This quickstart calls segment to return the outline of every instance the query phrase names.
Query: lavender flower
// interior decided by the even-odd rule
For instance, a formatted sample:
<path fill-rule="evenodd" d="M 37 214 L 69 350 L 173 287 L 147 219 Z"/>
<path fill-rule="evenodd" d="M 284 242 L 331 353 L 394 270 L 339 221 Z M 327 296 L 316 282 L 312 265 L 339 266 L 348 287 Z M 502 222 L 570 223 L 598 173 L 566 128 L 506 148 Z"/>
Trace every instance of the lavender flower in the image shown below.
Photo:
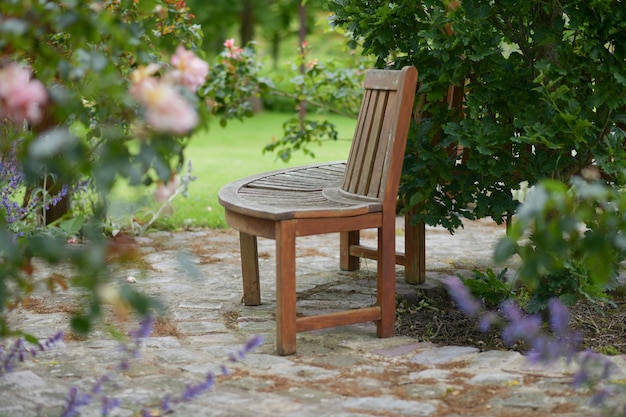
<path fill-rule="evenodd" d="M 582 386 L 591 380 L 590 376 L 586 369 L 582 368 L 576 372 L 576 373 L 573 378 L 571 383 L 573 387 L 577 388 Z"/>
<path fill-rule="evenodd" d="M 98 379 L 94 385 L 91 390 L 91 393 L 96 395 L 101 393 L 103 385 L 111 379 L 110 375 L 109 374 L 105 374 Z"/>
<path fill-rule="evenodd" d="M 229 355 L 229 360 L 232 362 L 237 362 L 243 359 L 249 353 L 261 345 L 264 341 L 263 337 L 257 335 L 247 341 L 245 345 L 241 349 L 236 352 Z"/>
<path fill-rule="evenodd" d="M 152 332 L 153 326 L 155 322 L 155 318 L 151 315 L 147 315 L 141 322 L 139 327 L 129 332 L 129 336 L 137 343 L 140 343 L 141 339 L 149 337 Z"/>
<path fill-rule="evenodd" d="M 119 407 L 120 403 L 119 399 L 113 398 L 106 396 L 102 397 L 101 415 L 104 417 L 108 416 L 111 410 L 112 410 Z"/>
<path fill-rule="evenodd" d="M 140 321 L 140 326 L 128 332 L 133 342 L 133 345 L 120 345 L 120 350 L 127 353 L 134 358 L 138 358 L 140 355 L 140 351 L 142 340 L 151 334 L 155 321 L 155 317 L 149 315 Z M 117 367 L 119 371 L 124 371 L 128 369 L 130 365 L 127 359 L 122 359 Z"/>
<path fill-rule="evenodd" d="M 591 406 L 601 406 L 613 392 L 610 387 L 601 386 L 601 383 L 610 379 L 615 367 L 612 361 L 605 356 L 591 351 L 587 351 L 579 355 L 582 338 L 579 332 L 573 332 L 570 328 L 570 314 L 568 308 L 557 299 L 551 299 L 548 304 L 550 334 L 542 334 L 542 319 L 537 315 L 527 315 L 514 301 L 507 301 L 500 305 L 505 324 L 502 331 L 502 339 L 509 346 L 520 340 L 527 342 L 530 346 L 528 357 L 531 363 L 551 363 L 561 358 L 566 358 L 568 362 L 578 359 L 579 368 L 572 380 L 572 385 L 577 388 L 583 386 L 591 387 L 593 395 L 590 399 Z M 472 298 L 468 290 L 458 278 L 451 277 L 445 282 L 452 297 L 457 303 L 460 310 L 469 315 L 476 315 L 481 309 L 477 301 Z M 481 318 L 479 324 L 481 331 L 489 331 L 493 325 L 499 321 L 499 316 L 495 312 L 487 311 Z M 626 405 L 623 411 L 623 417 L 626 417 Z"/>
<path fill-rule="evenodd" d="M 496 313 L 489 311 L 484 314 L 481 318 L 479 322 L 479 330 L 484 333 L 490 332 L 492 325 L 498 321 L 498 316 Z"/>
<path fill-rule="evenodd" d="M 67 195 L 69 191 L 69 187 L 68 186 L 64 184 L 59 192 L 55 195 L 50 198 L 46 203 L 44 207 L 45 210 L 47 210 L 51 207 L 55 206 Z"/>
<path fill-rule="evenodd" d="M 161 408 L 165 414 L 169 412 L 172 411 L 171 404 L 171 396 L 168 394 L 164 396 L 161 402 Z"/>
<path fill-rule="evenodd" d="M 24 217 L 32 207 L 24 207 L 16 201 L 12 201 L 12 199 L 22 199 L 23 176 L 21 168 L 16 156 L 19 140 L 12 144 L 11 150 L 6 154 L 0 156 L 0 193 L 0 212 L 3 212 L 5 220 L 8 225 L 12 225 Z"/>
<path fill-rule="evenodd" d="M 613 372 L 615 366 L 612 361 L 605 356 L 589 350 L 582 353 L 580 364 L 580 369 L 575 375 L 572 384 L 575 387 L 579 387 L 583 385 L 592 385 L 598 381 L 604 381 L 609 380 Z M 597 369 L 601 369 L 600 373 Z"/>
<path fill-rule="evenodd" d="M 548 303 L 548 309 L 550 316 L 550 325 L 553 332 L 559 336 L 563 336 L 569 332 L 570 320 L 570 316 L 569 311 L 565 305 L 560 302 L 557 298 L 551 298 Z"/>
<path fill-rule="evenodd" d="M 167 395 L 162 399 L 160 407 L 162 412 L 165 413 L 172 411 L 172 405 L 184 402 L 188 402 L 196 398 L 202 394 L 213 389 L 215 385 L 215 375 L 210 371 L 206 376 L 204 381 L 194 384 L 188 384 L 178 398 Z M 255 336 L 246 342 L 246 344 L 239 350 L 229 355 L 229 361 L 234 362 L 238 362 L 245 358 L 245 356 L 263 343 L 264 339 L 260 336 Z M 223 376 L 229 374 L 228 368 L 222 364 L 220 368 Z M 148 410 L 144 409 L 140 412 L 142 416 L 150 416 Z"/>
<path fill-rule="evenodd" d="M 96 380 L 91 389 L 89 394 L 81 394 L 76 387 L 72 387 L 66 399 L 66 404 L 62 412 L 62 417 L 72 417 L 78 415 L 78 409 L 91 403 L 94 397 L 101 396 L 101 416 L 108 416 L 111 411 L 121 405 L 119 399 L 110 397 L 102 394 L 103 387 L 106 383 L 110 383 L 112 379 L 110 374 L 106 373 Z M 132 346 L 124 345 L 120 345 L 120 350 L 133 358 L 138 358 L 142 339 L 147 337 L 151 334 L 155 318 L 149 315 L 140 322 L 139 327 L 130 331 L 129 334 L 133 341 Z M 119 372 L 123 372 L 129 368 L 129 358 L 123 357 L 115 368 Z"/>
<path fill-rule="evenodd" d="M 609 390 L 605 388 L 601 388 L 595 392 L 589 401 L 590 405 L 596 407 L 602 406 L 604 403 L 608 398 L 610 394 Z"/>
<path fill-rule="evenodd" d="M 101 415 L 105 417 L 109 415 L 112 410 L 120 406 L 120 400 L 102 394 L 104 384 L 112 382 L 111 374 L 107 373 L 96 380 L 89 393 L 81 393 L 76 387 L 72 387 L 66 399 L 66 403 L 62 410 L 61 417 L 72 417 L 77 416 L 80 408 L 86 406 L 99 396 L 101 401 Z M 210 371 L 203 381 L 193 384 L 187 384 L 178 397 L 173 397 L 169 394 L 163 397 L 159 408 L 164 414 L 172 411 L 174 404 L 192 401 L 199 396 L 215 387 L 215 375 Z M 139 327 L 128 332 L 132 339 L 131 346 L 123 345 L 120 350 L 135 359 L 138 355 L 142 339 L 150 335 L 155 320 L 153 316 L 148 316 L 140 322 Z M 228 357 L 231 362 L 237 362 L 243 359 L 249 353 L 263 343 L 263 337 L 257 336 L 247 341 L 243 347 Z M 129 359 L 125 357 L 121 359 L 116 369 L 121 372 L 129 367 Z M 153 415 L 151 410 L 143 408 L 138 415 L 149 417 Z M 228 368 L 223 364 L 220 369 L 223 375 L 228 375 Z M 41 346 L 46 347 L 47 343 L 42 343 Z"/>
<path fill-rule="evenodd" d="M 33 348 L 28 347 L 24 338 L 18 338 L 11 346 L 7 352 L 4 352 L 0 347 L 0 375 L 10 372 L 14 369 L 17 362 L 24 362 L 27 356 L 35 357 L 37 354 L 37 350 Z M 42 341 L 38 342 L 39 351 L 44 351 L 49 349 L 55 345 L 63 339 L 64 335 L 61 330 L 54 335 Z"/>
<path fill-rule="evenodd" d="M 469 290 L 458 277 L 450 276 L 444 281 L 452 298 L 462 312 L 468 315 L 473 316 L 477 315 L 482 309 L 481 303 L 472 296 Z"/>
<path fill-rule="evenodd" d="M 214 374 L 208 373 L 204 381 L 196 384 L 187 385 L 181 396 L 181 401 L 189 401 L 194 399 L 201 394 L 213 388 L 215 384 Z"/>
<path fill-rule="evenodd" d="M 541 325 L 541 318 L 537 315 L 525 315 L 516 303 L 511 301 L 503 302 L 502 309 L 504 314 L 509 323 L 502 331 L 502 337 L 504 342 L 509 346 L 520 340 L 523 340 L 528 342 L 534 340 L 540 331 Z"/>
<path fill-rule="evenodd" d="M 76 387 L 72 387 L 66 399 L 66 403 L 62 410 L 60 417 L 73 417 L 79 415 L 78 409 L 81 407 L 89 404 L 91 400 L 91 395 L 81 393 Z"/>

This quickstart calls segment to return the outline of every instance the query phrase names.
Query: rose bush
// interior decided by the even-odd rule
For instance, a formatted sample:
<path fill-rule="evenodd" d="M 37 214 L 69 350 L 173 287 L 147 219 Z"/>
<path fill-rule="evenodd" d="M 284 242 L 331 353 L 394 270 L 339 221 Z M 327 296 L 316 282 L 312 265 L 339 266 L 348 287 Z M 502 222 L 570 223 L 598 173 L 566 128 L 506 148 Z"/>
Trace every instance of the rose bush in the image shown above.
<path fill-rule="evenodd" d="M 161 184 L 160 194 L 168 192 L 183 164 L 185 147 L 192 133 L 208 126 L 217 96 L 221 96 L 228 109 L 239 104 L 223 98 L 236 95 L 237 84 L 216 84 L 222 63 L 211 69 L 198 47 L 202 34 L 183 0 L 63 0 L 39 1 L 7 0 L 0 4 L 0 260 L 0 335 L 12 334 L 2 313 L 19 304 L 39 284 L 51 289 L 74 287 L 85 292 L 83 309 L 71 319 L 73 330 L 86 333 L 100 313 L 104 301 L 124 310 L 131 308 L 144 314 L 157 306 L 154 302 L 124 285 L 114 294 L 102 290 L 110 278 L 109 261 L 128 255 L 128 248 L 119 247 L 104 234 L 108 193 L 117 181 L 126 181 L 132 185 Z M 78 187 L 89 187 L 91 199 L 89 212 L 70 218 L 46 219 L 46 215 Z M 39 281 L 35 278 L 42 262 L 52 265 L 66 263 L 73 272 Z M 80 235 L 82 245 L 67 244 L 66 230 Z M 244 94 L 249 98 L 257 87 L 250 87 Z M 250 63 L 238 60 L 235 67 Z"/>

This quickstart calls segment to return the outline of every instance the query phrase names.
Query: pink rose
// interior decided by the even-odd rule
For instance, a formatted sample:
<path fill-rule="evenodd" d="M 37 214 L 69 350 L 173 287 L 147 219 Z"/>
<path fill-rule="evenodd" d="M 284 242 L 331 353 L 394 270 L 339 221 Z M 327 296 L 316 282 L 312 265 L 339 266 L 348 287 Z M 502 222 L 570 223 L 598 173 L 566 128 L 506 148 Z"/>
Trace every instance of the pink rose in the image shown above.
<path fill-rule="evenodd" d="M 156 131 L 173 133 L 178 134 L 184 134 L 195 128 L 198 123 L 198 116 L 196 111 L 189 101 L 182 97 L 175 87 L 171 83 L 166 80 L 160 80 L 153 77 L 142 77 L 138 82 L 133 84 L 130 89 L 130 93 L 138 102 L 144 106 L 146 120 Z"/>
<path fill-rule="evenodd" d="M 47 101 L 48 96 L 45 86 L 38 80 L 31 80 L 31 74 L 29 70 L 22 66 L 15 63 L 11 63 L 0 70 L 0 119 L 8 118 L 17 124 L 21 124 L 25 121 L 36 124 L 42 119 L 42 109 Z"/>
<path fill-rule="evenodd" d="M 227 54 L 227 57 L 235 59 L 239 59 L 241 58 L 241 54 L 244 50 L 240 47 L 235 46 L 235 41 L 232 37 L 231 39 L 227 39 L 224 43 L 225 48 L 228 50 Z"/>
<path fill-rule="evenodd" d="M 228 48 L 226 49 L 231 49 L 233 48 L 235 43 L 234 38 L 230 38 L 232 39 L 227 39 L 224 43 L 224 47 Z"/>
<path fill-rule="evenodd" d="M 181 85 L 193 92 L 196 92 L 206 81 L 209 69 L 209 65 L 203 60 L 199 58 L 191 51 L 186 50 L 181 44 L 176 48 L 176 52 L 171 58 L 171 63 L 174 67 L 174 70 L 167 75 Z"/>

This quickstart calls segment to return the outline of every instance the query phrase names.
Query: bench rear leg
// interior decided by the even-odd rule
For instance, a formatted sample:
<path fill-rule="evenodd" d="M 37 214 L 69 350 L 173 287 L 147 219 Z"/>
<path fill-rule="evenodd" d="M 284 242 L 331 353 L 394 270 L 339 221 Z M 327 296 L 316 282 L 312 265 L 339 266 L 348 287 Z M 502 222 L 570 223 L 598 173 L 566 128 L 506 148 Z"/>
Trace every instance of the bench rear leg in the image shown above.
<path fill-rule="evenodd" d="M 349 254 L 350 246 L 360 244 L 360 230 L 344 232 L 340 232 L 340 269 L 349 271 L 356 270 L 360 270 L 360 258 L 356 256 L 352 256 Z"/>
<path fill-rule="evenodd" d="M 426 278 L 426 273 L 425 260 L 426 256 L 425 249 L 425 223 L 421 221 L 414 225 L 411 222 L 415 210 L 414 208 L 405 213 L 405 281 L 410 284 L 420 284 L 425 282 Z"/>
<path fill-rule="evenodd" d="M 240 242 L 241 258 L 243 285 L 243 301 L 246 306 L 255 306 L 261 304 L 260 285 L 258 259 L 258 254 L 257 237 L 240 231 Z"/>

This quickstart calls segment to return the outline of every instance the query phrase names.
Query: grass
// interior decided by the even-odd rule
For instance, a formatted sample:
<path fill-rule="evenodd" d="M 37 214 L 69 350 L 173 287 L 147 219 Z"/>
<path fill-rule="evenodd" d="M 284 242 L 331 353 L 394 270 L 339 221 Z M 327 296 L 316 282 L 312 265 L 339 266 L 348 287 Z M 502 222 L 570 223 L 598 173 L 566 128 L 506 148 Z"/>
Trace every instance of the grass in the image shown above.
<path fill-rule="evenodd" d="M 154 224 L 155 228 L 172 230 L 190 227 L 203 227 L 218 228 L 225 227 L 224 211 L 217 200 L 218 190 L 224 185 L 236 179 L 261 172 L 293 166 L 346 159 L 349 151 L 350 142 L 355 124 L 354 120 L 336 116 L 326 116 L 336 125 L 340 140 L 325 142 L 320 146 L 312 145 L 311 149 L 315 155 L 315 159 L 296 151 L 288 163 L 283 162 L 273 153 L 262 153 L 263 148 L 275 137 L 282 137 L 282 124 L 289 115 L 278 113 L 264 112 L 242 122 L 232 120 L 224 129 L 214 123 L 209 131 L 200 133 L 193 137 L 185 153 L 192 163 L 192 174 L 198 178 L 190 184 L 188 197 L 179 196 L 173 201 L 172 206 Z M 111 215 L 118 227 L 129 227 L 131 215 L 136 218 L 147 218 L 159 207 L 153 197 L 154 187 L 138 189 L 121 186 L 114 192 Z"/>

